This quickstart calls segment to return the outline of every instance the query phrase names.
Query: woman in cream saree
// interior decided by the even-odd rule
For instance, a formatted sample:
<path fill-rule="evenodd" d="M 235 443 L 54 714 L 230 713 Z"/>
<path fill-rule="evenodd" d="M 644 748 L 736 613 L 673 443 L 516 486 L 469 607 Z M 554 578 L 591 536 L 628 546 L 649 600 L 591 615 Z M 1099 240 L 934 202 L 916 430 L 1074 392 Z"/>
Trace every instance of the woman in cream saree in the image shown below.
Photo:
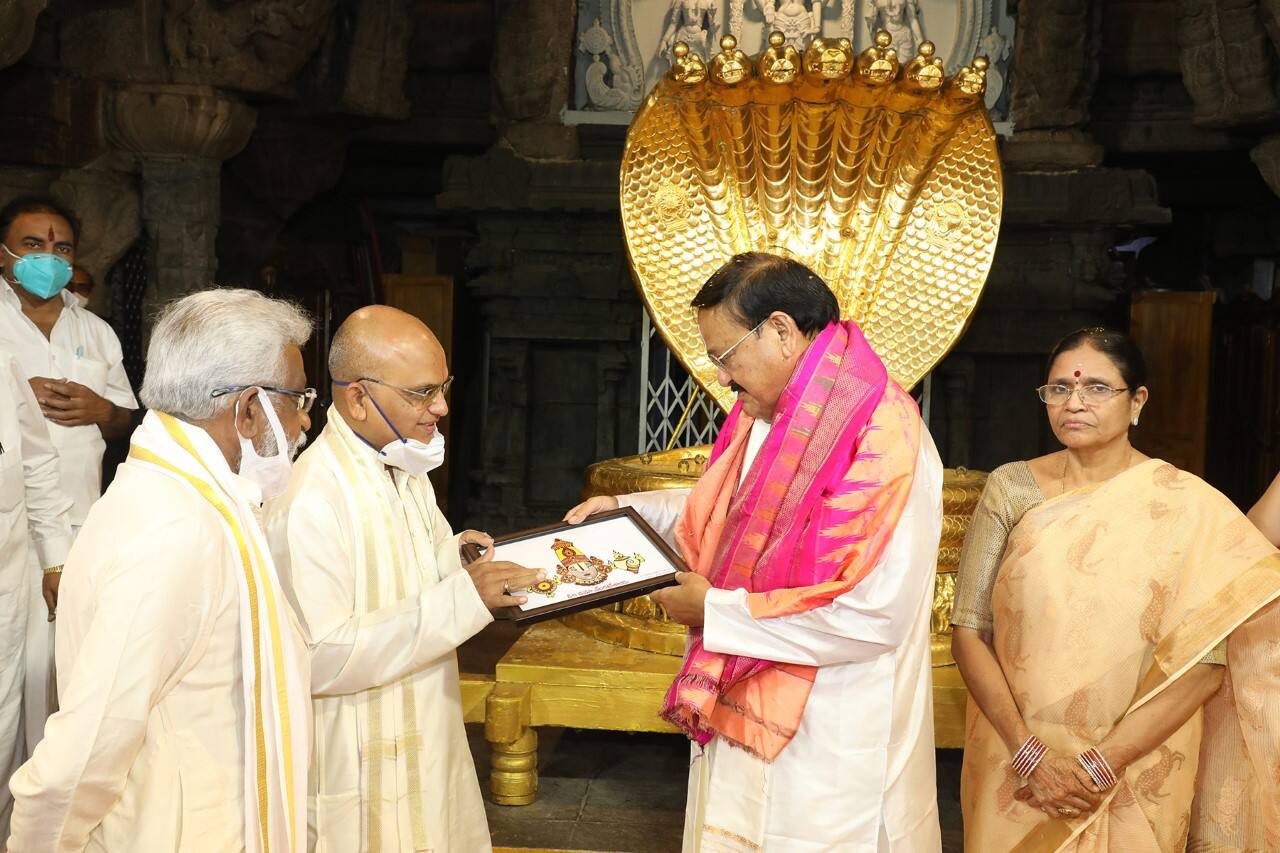
<path fill-rule="evenodd" d="M 974 697 L 969 703 L 962 790 L 967 851 L 1116 851 L 1150 853 L 1280 850 L 1280 604 L 1280 554 L 1225 497 L 1194 476 L 1126 447 L 1120 469 L 1103 480 L 1053 490 L 1026 464 L 1020 487 L 1012 465 L 995 473 L 983 500 L 990 515 L 1001 492 L 1016 511 L 1003 515 L 1009 526 L 989 589 L 989 629 L 969 619 L 974 578 L 960 578 L 957 601 L 957 657 Z M 1115 769 L 1116 785 L 1103 789 L 1083 770 L 1070 776 L 1075 757 L 1096 746 Z M 1046 746 L 1045 771 L 1020 776 L 1012 767 L 1019 742 L 1032 734 Z M 999 668 L 986 667 L 969 635 L 979 631 Z M 1071 395 L 1066 403 L 1105 426 L 1104 402 L 1094 411 Z M 1089 447 L 1068 436 L 1067 455 Z M 1000 698 L 1021 718 L 1010 723 Z M 966 545 L 970 564 L 981 544 Z"/>

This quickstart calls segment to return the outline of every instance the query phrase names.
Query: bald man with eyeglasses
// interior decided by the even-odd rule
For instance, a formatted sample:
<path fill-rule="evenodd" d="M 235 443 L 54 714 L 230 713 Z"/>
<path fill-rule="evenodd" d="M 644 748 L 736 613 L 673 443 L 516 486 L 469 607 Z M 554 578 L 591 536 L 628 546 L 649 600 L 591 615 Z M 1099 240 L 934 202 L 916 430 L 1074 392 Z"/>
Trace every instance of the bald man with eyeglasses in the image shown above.
<path fill-rule="evenodd" d="M 427 473 L 444 463 L 444 441 L 437 424 L 449 412 L 446 397 L 451 381 L 442 347 L 429 329 L 415 317 L 388 306 L 369 306 L 354 313 L 336 332 L 328 359 L 334 396 L 324 431 L 296 464 L 288 493 L 268 509 L 265 523 L 273 554 L 311 649 L 315 745 L 310 775 L 308 831 L 310 849 L 401 851 L 435 850 L 488 851 L 490 840 L 484 808 L 463 725 L 456 648 L 492 621 L 491 610 L 522 603 L 526 597 L 510 594 L 543 578 L 543 572 L 485 557 L 464 566 L 460 551 L 463 544 L 492 545 L 488 535 L 471 530 L 455 535 L 439 509 Z"/>

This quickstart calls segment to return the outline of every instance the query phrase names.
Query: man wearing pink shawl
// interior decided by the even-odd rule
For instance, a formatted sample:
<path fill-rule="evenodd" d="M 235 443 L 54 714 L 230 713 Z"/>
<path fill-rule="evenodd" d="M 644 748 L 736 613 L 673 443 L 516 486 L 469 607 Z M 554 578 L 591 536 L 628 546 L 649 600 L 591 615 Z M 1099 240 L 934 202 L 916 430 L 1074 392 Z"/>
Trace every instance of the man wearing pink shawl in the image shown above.
<path fill-rule="evenodd" d="M 632 506 L 680 549 L 692 571 L 679 575 L 679 586 L 652 594 L 672 618 L 691 627 L 685 660 L 660 712 L 693 740 L 684 851 L 940 851 L 932 727 L 930 615 L 941 514 L 942 465 L 912 398 L 892 380 L 854 322 L 840 321 L 837 299 L 820 277 L 795 260 L 762 253 L 737 255 L 709 278 L 692 303 L 719 382 L 739 393 L 710 455 L 707 470 L 694 488 L 594 498 L 568 512 L 571 523 L 616 505 Z"/>

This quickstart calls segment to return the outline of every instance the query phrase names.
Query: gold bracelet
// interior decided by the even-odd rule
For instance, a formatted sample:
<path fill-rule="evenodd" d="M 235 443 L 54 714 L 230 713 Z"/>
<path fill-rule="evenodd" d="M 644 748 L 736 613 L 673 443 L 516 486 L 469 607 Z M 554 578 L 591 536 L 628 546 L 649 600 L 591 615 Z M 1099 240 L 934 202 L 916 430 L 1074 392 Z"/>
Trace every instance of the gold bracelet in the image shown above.
<path fill-rule="evenodd" d="M 59 565 L 51 567 L 44 569 L 44 575 L 61 574 L 63 571 L 64 565 Z"/>

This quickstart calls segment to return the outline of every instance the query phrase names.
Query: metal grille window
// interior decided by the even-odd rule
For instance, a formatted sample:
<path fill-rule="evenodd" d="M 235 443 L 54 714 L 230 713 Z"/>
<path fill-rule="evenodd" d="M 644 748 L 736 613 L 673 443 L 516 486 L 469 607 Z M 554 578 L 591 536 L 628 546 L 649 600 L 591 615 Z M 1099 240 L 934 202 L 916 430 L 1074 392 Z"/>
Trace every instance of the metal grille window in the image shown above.
<path fill-rule="evenodd" d="M 711 397 L 704 392 L 673 355 L 653 326 L 647 313 L 642 311 L 641 394 L 638 447 L 644 453 L 713 442 L 724 416 Z"/>

